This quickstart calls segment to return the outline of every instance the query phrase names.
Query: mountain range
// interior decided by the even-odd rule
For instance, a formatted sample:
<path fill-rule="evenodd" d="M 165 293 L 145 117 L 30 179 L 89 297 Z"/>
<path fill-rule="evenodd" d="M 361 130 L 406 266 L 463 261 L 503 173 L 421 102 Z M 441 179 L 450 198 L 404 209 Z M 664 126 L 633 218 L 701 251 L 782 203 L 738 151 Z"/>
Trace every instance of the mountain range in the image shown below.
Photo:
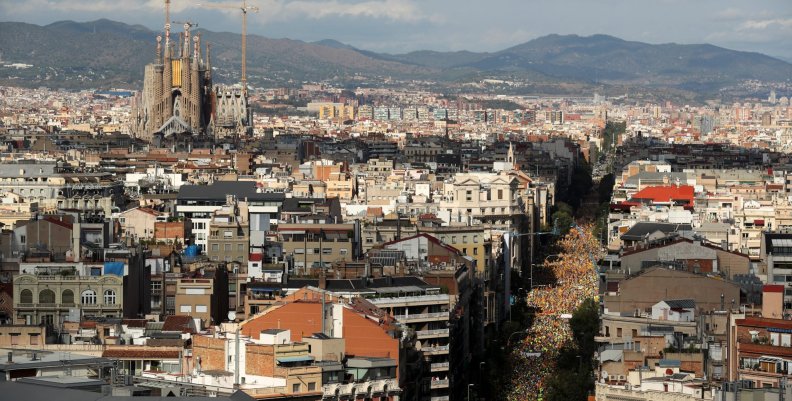
<path fill-rule="evenodd" d="M 327 80 L 350 85 L 373 85 L 394 80 L 422 80 L 435 82 L 439 85 L 452 85 L 489 78 L 523 81 L 551 86 L 565 84 L 634 86 L 712 92 L 744 80 L 785 81 L 792 77 L 792 64 L 763 54 L 731 50 L 711 45 L 650 44 L 624 40 L 610 36 L 547 35 L 497 52 L 455 52 L 417 51 L 404 54 L 383 54 L 360 49 L 332 40 L 324 40 L 310 43 L 288 39 L 273 39 L 249 34 L 248 41 L 248 80 L 252 85 L 269 87 L 294 82 Z M 142 80 L 143 66 L 155 60 L 155 38 L 158 33 L 140 25 L 131 25 L 104 19 L 91 22 L 62 21 L 43 26 L 14 22 L 0 22 L 0 57 L 3 63 L 21 63 L 34 65 L 28 69 L 0 68 L 0 83 L 16 85 L 82 88 L 111 87 L 140 87 Z M 203 42 L 212 44 L 212 63 L 217 81 L 236 82 L 239 78 L 241 41 L 239 34 L 199 30 Z"/>

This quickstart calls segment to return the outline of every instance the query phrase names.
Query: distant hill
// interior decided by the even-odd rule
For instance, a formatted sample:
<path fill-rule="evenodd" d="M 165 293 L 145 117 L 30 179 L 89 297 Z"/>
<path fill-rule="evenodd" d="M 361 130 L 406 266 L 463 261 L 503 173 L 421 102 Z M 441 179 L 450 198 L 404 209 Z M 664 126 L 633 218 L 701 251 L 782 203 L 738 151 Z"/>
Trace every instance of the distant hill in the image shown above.
<path fill-rule="evenodd" d="M 541 84 L 566 83 L 652 87 L 714 92 L 720 88 L 744 80 L 784 81 L 792 75 L 792 64 L 762 54 L 730 50 L 710 45 L 649 44 L 625 40 L 605 35 L 583 37 L 575 35 L 549 35 L 494 53 L 418 51 L 402 54 L 383 54 L 364 50 L 330 39 L 310 43 L 287 39 L 272 39 L 251 35 L 248 41 L 248 79 L 253 85 L 270 86 L 293 82 L 328 80 L 356 85 L 377 84 L 386 78 L 425 79 L 448 83 L 488 77 L 517 77 Z M 43 26 L 12 22 L 0 22 L 0 54 L 4 62 L 33 64 L 34 68 L 24 69 L 0 68 L 0 83 L 21 85 L 82 88 L 115 86 L 140 87 L 144 65 L 154 60 L 156 32 L 143 27 L 103 19 L 84 23 L 62 21 Z M 199 30 L 203 41 L 212 43 L 212 63 L 218 81 L 235 82 L 239 79 L 241 39 L 238 34 Z"/>

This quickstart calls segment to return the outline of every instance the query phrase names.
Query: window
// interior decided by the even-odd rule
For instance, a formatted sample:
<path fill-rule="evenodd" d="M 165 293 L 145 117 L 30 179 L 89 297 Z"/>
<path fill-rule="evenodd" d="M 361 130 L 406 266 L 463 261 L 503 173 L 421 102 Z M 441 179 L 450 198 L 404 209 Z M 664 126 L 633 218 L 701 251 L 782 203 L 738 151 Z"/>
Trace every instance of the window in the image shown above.
<path fill-rule="evenodd" d="M 179 309 L 179 312 L 182 313 L 191 313 L 192 311 L 192 306 L 190 305 L 181 305 Z"/>
<path fill-rule="evenodd" d="M 622 328 L 617 328 L 617 337 L 621 338 L 622 336 Z"/>
<path fill-rule="evenodd" d="M 97 296 L 95 291 L 91 290 L 86 290 L 82 292 L 81 297 L 81 302 L 82 304 L 91 305 L 95 305 L 97 302 Z"/>
<path fill-rule="evenodd" d="M 474 235 L 473 238 L 473 243 L 478 243 L 478 235 Z"/>
<path fill-rule="evenodd" d="M 20 334 L 18 333 L 11 333 L 11 345 L 19 345 L 19 340 Z"/>
<path fill-rule="evenodd" d="M 38 345 L 39 343 L 39 334 L 37 333 L 32 333 L 34 334 L 30 334 L 30 338 L 29 341 L 30 345 Z"/>
<path fill-rule="evenodd" d="M 116 302 L 116 294 L 114 290 L 106 290 L 104 293 L 104 303 L 107 305 L 114 305 Z"/>
<path fill-rule="evenodd" d="M 498 194 L 497 199 L 501 200 L 502 198 L 503 200 L 503 191 L 502 189 L 498 189 L 497 192 Z"/>
<path fill-rule="evenodd" d="M 25 304 L 29 304 L 33 303 L 32 295 L 32 291 L 27 289 L 25 289 L 20 292 L 20 303 Z"/>
<path fill-rule="evenodd" d="M 347 255 L 348 251 L 347 249 L 340 249 L 339 251 L 339 255 L 343 256 Z"/>
<path fill-rule="evenodd" d="M 478 249 L 479 248 L 475 247 L 473 249 L 473 255 L 478 255 Z"/>
<path fill-rule="evenodd" d="M 46 304 L 54 304 L 55 302 L 55 295 L 53 291 L 48 289 L 47 289 L 40 291 L 39 298 L 39 303 Z"/>
<path fill-rule="evenodd" d="M 322 254 L 324 255 L 328 255 L 332 254 L 332 248 L 322 248 Z"/>
<path fill-rule="evenodd" d="M 21 235 L 20 238 L 20 242 L 23 244 L 27 243 L 26 242 L 26 237 L 25 235 Z"/>
<path fill-rule="evenodd" d="M 233 249 L 231 249 L 231 244 L 224 244 L 224 250 L 225 252 L 229 252 Z"/>
<path fill-rule="evenodd" d="M 309 391 L 315 391 L 316 389 L 316 383 L 314 382 L 310 382 L 307 384 L 308 390 Z"/>
<path fill-rule="evenodd" d="M 300 384 L 298 383 L 296 383 L 292 385 L 292 392 L 295 393 L 299 393 L 300 391 Z"/>
<path fill-rule="evenodd" d="M 196 305 L 196 307 L 195 311 L 198 313 L 205 313 L 209 310 L 208 309 L 206 305 Z"/>
<path fill-rule="evenodd" d="M 242 243 L 238 244 L 237 245 L 237 251 L 240 252 L 244 252 L 244 244 L 240 244 Z"/>
<path fill-rule="evenodd" d="M 72 290 L 68 289 L 67 289 L 62 292 L 62 300 L 61 300 L 63 304 L 73 304 L 74 302 L 74 294 Z"/>
<path fill-rule="evenodd" d="M 465 234 L 462 238 L 462 243 L 466 243 L 468 242 L 468 238 Z"/>
<path fill-rule="evenodd" d="M 219 244 L 212 244 L 211 246 L 211 250 L 214 252 L 218 252 L 219 250 Z"/>
<path fill-rule="evenodd" d="M 231 230 L 225 230 L 224 233 L 224 238 L 232 238 L 233 236 L 233 234 Z"/>
<path fill-rule="evenodd" d="M 468 191 L 470 190 L 466 191 L 466 201 L 470 202 L 471 200 L 472 202 L 472 191 Z"/>

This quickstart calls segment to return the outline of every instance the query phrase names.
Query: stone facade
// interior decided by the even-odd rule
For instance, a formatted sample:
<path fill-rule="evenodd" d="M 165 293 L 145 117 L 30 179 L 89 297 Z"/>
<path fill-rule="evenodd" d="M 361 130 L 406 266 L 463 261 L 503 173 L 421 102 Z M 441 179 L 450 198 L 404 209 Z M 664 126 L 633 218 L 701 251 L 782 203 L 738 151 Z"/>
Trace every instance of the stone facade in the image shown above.
<path fill-rule="evenodd" d="M 21 274 L 14 277 L 14 305 L 17 323 L 42 324 L 58 327 L 67 319 L 71 309 L 81 309 L 81 316 L 112 317 L 121 317 L 123 301 L 123 282 L 121 277 L 113 275 L 95 276 L 61 275 L 43 275 Z"/>

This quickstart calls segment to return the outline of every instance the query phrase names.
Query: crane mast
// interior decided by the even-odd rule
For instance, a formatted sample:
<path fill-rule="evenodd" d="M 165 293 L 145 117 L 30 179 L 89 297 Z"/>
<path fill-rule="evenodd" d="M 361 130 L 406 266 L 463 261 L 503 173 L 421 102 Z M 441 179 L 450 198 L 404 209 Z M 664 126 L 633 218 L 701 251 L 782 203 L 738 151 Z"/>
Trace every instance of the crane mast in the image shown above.
<path fill-rule="evenodd" d="M 199 4 L 197 5 L 205 8 L 226 9 L 236 9 L 242 11 L 242 33 L 241 38 L 242 42 L 241 61 L 241 84 L 245 93 L 247 93 L 246 70 L 246 38 L 247 16 L 248 12 L 259 13 L 259 8 L 255 6 L 247 6 L 247 0 L 242 0 L 242 3 L 238 5 L 214 4 Z"/>

